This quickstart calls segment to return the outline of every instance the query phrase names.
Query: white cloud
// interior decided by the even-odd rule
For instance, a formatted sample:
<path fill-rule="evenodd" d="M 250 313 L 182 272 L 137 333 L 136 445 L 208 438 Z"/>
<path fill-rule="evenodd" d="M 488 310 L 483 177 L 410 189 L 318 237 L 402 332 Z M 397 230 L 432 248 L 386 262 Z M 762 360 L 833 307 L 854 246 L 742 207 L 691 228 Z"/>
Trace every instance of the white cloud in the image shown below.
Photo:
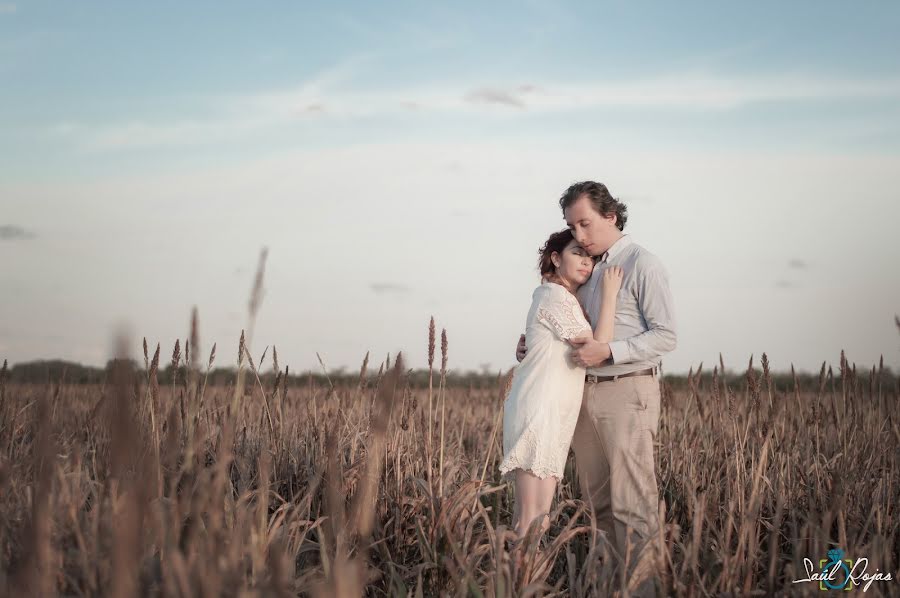
<path fill-rule="evenodd" d="M 294 88 L 245 94 L 227 94 L 208 98 L 208 116 L 165 122 L 151 121 L 139 118 L 127 122 L 93 125 L 69 121 L 49 127 L 50 134 L 72 139 L 87 150 L 99 150 L 203 144 L 238 138 L 248 133 L 311 120 L 387 116 L 413 112 L 438 114 L 459 113 L 475 115 L 564 113 L 577 110 L 626 108 L 673 109 L 688 111 L 726 111 L 761 102 L 806 102 L 839 100 L 900 99 L 900 79 L 839 79 L 789 74 L 763 77 L 726 77 L 698 72 L 677 73 L 650 78 L 579 83 L 552 81 L 527 81 L 506 85 L 465 82 L 440 86 L 417 86 L 385 90 L 355 90 L 342 85 L 366 57 L 341 64 Z"/>
<path fill-rule="evenodd" d="M 29 240 L 35 238 L 35 234 L 16 225 L 0 225 L 0 241 L 6 241 Z"/>

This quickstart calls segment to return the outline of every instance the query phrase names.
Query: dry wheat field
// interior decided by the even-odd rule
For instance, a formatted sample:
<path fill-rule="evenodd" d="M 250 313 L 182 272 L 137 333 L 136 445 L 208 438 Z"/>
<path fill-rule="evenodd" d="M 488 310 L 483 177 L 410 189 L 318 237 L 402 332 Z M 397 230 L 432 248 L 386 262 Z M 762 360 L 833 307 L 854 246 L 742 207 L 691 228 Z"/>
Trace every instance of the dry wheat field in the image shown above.
<path fill-rule="evenodd" d="M 431 368 L 424 378 L 411 376 L 402 353 L 371 364 L 368 357 L 352 380 L 303 379 L 280 367 L 276 349 L 252 357 L 249 347 L 255 307 L 252 300 L 250 325 L 228 354 L 236 368 L 231 383 L 209 385 L 208 371 L 225 350 L 201 355 L 196 309 L 187 341 L 174 347 L 172 383 L 160 383 L 160 348 L 134 352 L 131 339 L 116 335 L 117 359 L 103 385 L 76 385 L 53 379 L 42 385 L 10 384 L 5 364 L 0 381 L 0 591 L 3 595 L 118 596 L 625 596 L 639 577 L 616 574 L 576 486 L 572 459 L 558 491 L 553 524 L 541 548 L 534 538 L 524 546 L 523 566 L 514 566 L 510 551 L 511 489 L 498 478 L 502 405 L 512 369 L 485 387 L 447 385 L 450 343 L 431 326 L 422 333 Z M 824 368 L 813 389 L 776 381 L 765 362 L 741 375 L 722 376 L 725 364 L 702 367 L 679 386 L 664 378 L 658 450 L 662 552 L 656 564 L 668 596 L 818 595 L 818 583 L 791 583 L 804 576 L 804 556 L 816 562 L 837 545 L 851 558 L 868 558 L 868 574 L 896 572 L 900 553 L 897 506 L 900 495 L 900 428 L 897 380 L 875 369 L 860 375 L 841 354 L 840 368 Z M 874 581 L 866 595 L 897 594 L 897 581 Z"/>

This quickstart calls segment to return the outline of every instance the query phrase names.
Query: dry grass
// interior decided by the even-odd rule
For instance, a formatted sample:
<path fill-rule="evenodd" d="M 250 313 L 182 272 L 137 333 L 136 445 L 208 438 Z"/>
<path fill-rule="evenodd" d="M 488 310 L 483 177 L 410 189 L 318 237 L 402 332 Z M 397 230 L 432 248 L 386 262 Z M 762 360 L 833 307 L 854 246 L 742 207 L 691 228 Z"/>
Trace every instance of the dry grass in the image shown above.
<path fill-rule="evenodd" d="M 153 381 L 134 382 L 124 363 L 109 386 L 6 386 L 2 407 L 2 514 L 3 586 L 31 591 L 36 588 L 68 594 L 96 594 L 111 586 L 115 595 L 129 596 L 134 586 L 166 595 L 276 594 L 371 595 L 412 593 L 497 594 L 523 590 L 504 545 L 510 520 L 510 494 L 495 480 L 500 453 L 499 412 L 505 379 L 492 392 L 443 387 L 435 414 L 442 426 L 429 425 L 426 390 L 408 388 L 399 357 L 385 375 L 347 387 L 266 387 L 254 378 L 245 391 L 185 383 L 155 391 Z M 802 572 L 802 556 L 819 557 L 834 543 L 885 571 L 897 566 L 898 445 L 897 394 L 869 394 L 868 387 L 825 378 L 821 394 L 804 394 L 749 385 L 744 389 L 710 387 L 665 394 L 659 442 L 659 478 L 665 512 L 665 579 L 671 593 L 797 590 L 788 583 Z M 558 517 L 550 535 L 552 562 L 546 584 L 570 595 L 603 595 L 622 585 L 589 555 L 591 520 L 583 512 L 570 476 L 560 487 Z M 731 414 L 721 401 L 724 394 L 735 402 Z"/>
<path fill-rule="evenodd" d="M 151 359 L 144 344 L 146 375 L 132 370 L 128 360 L 120 359 L 107 386 L 10 385 L 0 376 L 0 595 L 237 596 L 623 595 L 629 581 L 613 574 L 590 516 L 575 489 L 572 461 L 559 491 L 554 523 L 542 553 L 533 538 L 526 546 L 525 570 L 515 569 L 509 550 L 512 495 L 496 474 L 502 448 L 498 425 L 509 372 L 489 391 L 445 386 L 448 343 L 443 333 L 438 384 L 412 389 L 402 356 L 381 363 L 377 375 L 367 375 L 368 354 L 356 384 L 290 385 L 273 349 L 274 386 L 263 382 L 264 353 L 257 364 L 248 353 L 258 297 L 250 303 L 250 325 L 239 343 L 237 380 L 229 387 L 207 386 L 198 359 L 199 336 L 196 311 L 183 357 L 187 375 L 162 389 L 157 382 L 159 348 Z M 816 584 L 791 584 L 804 573 L 803 557 L 818 561 L 835 544 L 852 557 L 869 557 L 869 573 L 897 570 L 900 547 L 896 502 L 900 496 L 900 426 L 897 389 L 877 383 L 877 370 L 866 384 L 843 357 L 837 377 L 823 368 L 818 393 L 774 387 L 765 357 L 762 377 L 749 368 L 744 385 L 726 385 L 718 364 L 711 377 L 692 372 L 687 390 L 675 392 L 664 383 L 658 453 L 663 552 L 659 565 L 668 595 L 818 595 Z M 868 595 L 900 587 L 896 582 L 872 584 Z M 118 356 L 128 357 L 129 339 L 119 338 Z M 434 363 L 435 331 L 431 326 L 429 364 Z M 212 368 L 214 348 L 204 370 Z"/>

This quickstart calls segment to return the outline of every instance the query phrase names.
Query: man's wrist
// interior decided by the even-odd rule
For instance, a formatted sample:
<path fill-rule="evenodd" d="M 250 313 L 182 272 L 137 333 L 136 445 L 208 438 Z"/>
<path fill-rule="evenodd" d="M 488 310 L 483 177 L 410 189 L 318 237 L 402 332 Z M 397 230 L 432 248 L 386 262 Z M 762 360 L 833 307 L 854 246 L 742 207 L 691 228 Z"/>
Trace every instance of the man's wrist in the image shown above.
<path fill-rule="evenodd" d="M 612 364 L 623 363 L 630 361 L 630 351 L 626 341 L 613 341 L 608 343 L 609 355 Z"/>
<path fill-rule="evenodd" d="M 600 367 L 607 363 L 611 354 L 608 343 L 599 343 L 601 347 L 602 354 L 600 360 L 589 367 Z"/>
<path fill-rule="evenodd" d="M 603 362 L 602 360 L 601 364 L 607 364 L 609 361 L 612 354 L 610 348 L 609 343 L 603 343 L 604 357 Z"/>

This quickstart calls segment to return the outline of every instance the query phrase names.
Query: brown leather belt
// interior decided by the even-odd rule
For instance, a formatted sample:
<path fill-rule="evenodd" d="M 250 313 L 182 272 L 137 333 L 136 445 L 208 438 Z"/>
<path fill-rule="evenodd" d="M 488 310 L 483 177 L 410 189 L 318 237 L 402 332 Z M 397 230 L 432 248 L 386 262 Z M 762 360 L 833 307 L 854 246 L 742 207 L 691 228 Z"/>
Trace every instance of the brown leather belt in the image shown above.
<path fill-rule="evenodd" d="M 586 374 L 585 378 L 585 382 L 590 383 L 613 381 L 619 378 L 623 378 L 635 376 L 653 375 L 657 372 L 655 368 L 647 368 L 647 369 L 630 372 L 612 376 L 597 376 L 589 374 Z"/>

